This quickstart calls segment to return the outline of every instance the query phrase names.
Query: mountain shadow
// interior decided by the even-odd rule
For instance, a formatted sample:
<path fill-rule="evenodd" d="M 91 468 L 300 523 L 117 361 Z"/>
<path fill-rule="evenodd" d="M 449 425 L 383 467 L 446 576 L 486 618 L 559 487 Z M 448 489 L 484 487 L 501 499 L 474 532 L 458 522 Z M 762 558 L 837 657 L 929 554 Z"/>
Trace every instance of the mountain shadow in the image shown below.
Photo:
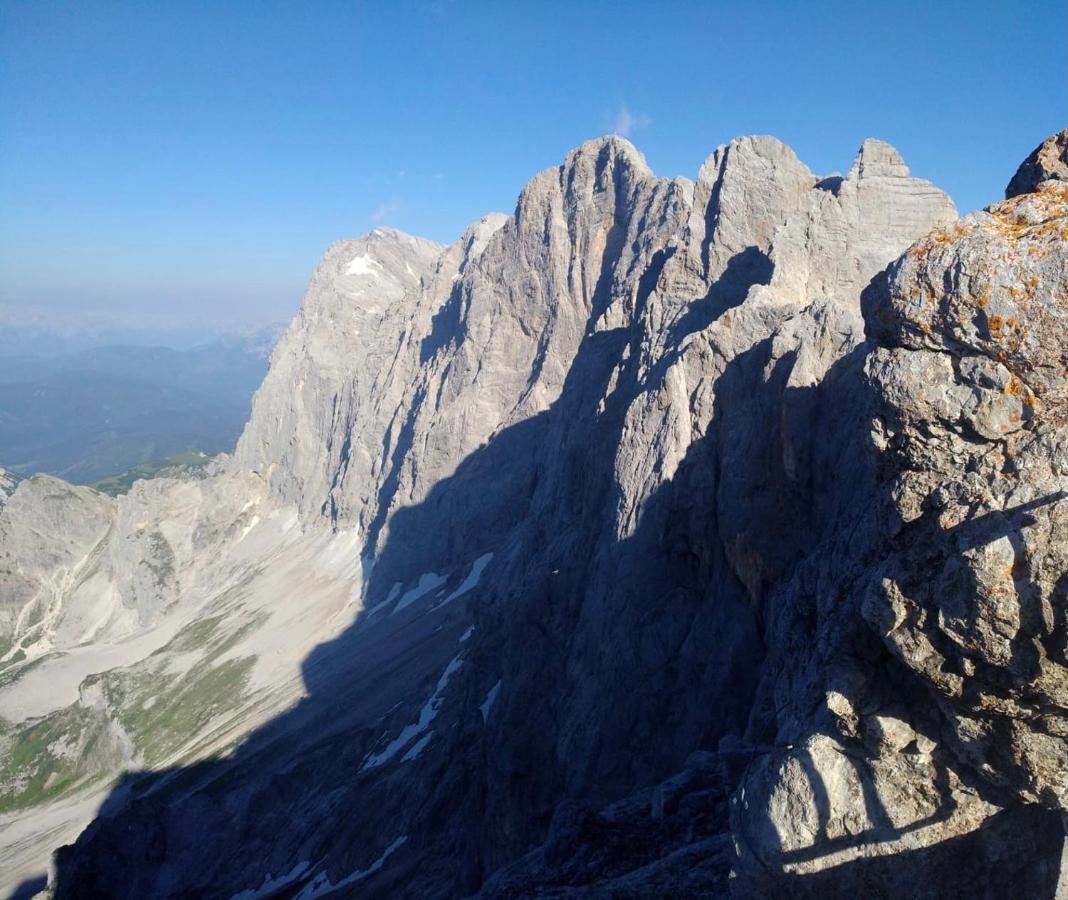
<path fill-rule="evenodd" d="M 587 333 L 556 401 L 547 410 L 498 432 L 416 503 L 381 523 L 378 553 L 366 580 L 366 607 L 352 627 L 310 653 L 302 668 L 308 697 L 248 736 L 230 756 L 163 771 L 126 773 L 77 843 L 56 851 L 54 897 L 448 897 L 597 896 L 646 897 L 727 896 L 730 823 L 726 800 L 750 766 L 775 757 L 773 708 L 760 741 L 753 723 L 771 703 L 759 690 L 770 627 L 788 600 L 803 641 L 817 612 L 782 592 L 787 575 L 854 518 L 859 528 L 874 528 L 866 397 L 860 370 L 866 346 L 839 359 L 818 386 L 791 386 L 796 353 L 776 358 L 771 337 L 732 358 L 718 378 L 712 422 L 624 523 L 618 515 L 626 500 L 615 471 L 635 400 L 659 391 L 665 367 L 641 368 L 637 328 Z M 886 865 L 915 865 L 918 876 L 974 860 L 1051 898 L 1060 846 L 1044 813 L 1017 810 L 958 840 L 877 860 L 850 862 L 813 876 L 781 876 L 800 895 L 834 897 L 842 884 L 877 884 Z M 737 301 L 741 283 L 771 276 L 761 255 L 743 255 L 722 291 L 692 303 L 673 332 L 664 358 L 680 359 L 683 341 Z M 657 862 L 641 844 L 710 876 L 697 888 L 674 868 L 650 881 Z M 881 839 L 900 837 L 876 795 L 862 798 Z M 1043 860 L 1000 857 L 997 842 L 1006 834 L 1032 844 Z M 687 776 L 684 788 L 664 788 L 678 772 L 695 772 L 694 751 L 704 751 L 711 775 Z M 858 646 L 893 671 L 891 656 L 870 634 Z M 635 322 L 656 285 L 643 278 Z M 493 875 L 526 860 L 527 867 L 511 881 Z M 413 599 L 413 589 L 431 574 L 433 587 Z M 813 858 L 841 849 L 828 842 L 812 849 Z M 492 553 L 484 572 L 474 564 Z"/>
<path fill-rule="evenodd" d="M 309 697 L 247 737 L 231 757 L 161 772 L 128 772 L 76 844 L 57 853 L 55 896 L 224 896 L 294 872 L 286 891 L 367 872 L 361 892 L 392 896 L 447 896 L 478 889 L 489 867 L 541 839 L 562 794 L 605 797 L 618 794 L 674 770 L 696 746 L 713 746 L 724 732 L 741 732 L 762 653 L 755 617 L 714 540 L 714 520 L 698 500 L 713 472 L 710 440 L 694 444 L 680 472 L 650 499 L 634 534 L 616 540 L 605 527 L 615 495 L 613 462 L 629 403 L 650 385 L 640 379 L 634 353 L 617 392 L 605 391 L 625 347 L 638 341 L 635 331 L 620 329 L 586 335 L 558 399 L 547 411 L 503 430 L 470 456 L 419 505 L 395 512 L 366 585 L 367 608 L 350 630 L 312 652 L 302 667 Z M 445 702 L 427 753 L 404 746 L 387 764 L 368 765 L 386 752 L 461 653 L 465 677 L 443 688 Z M 584 735 L 571 735 L 590 754 L 587 766 L 571 766 L 551 748 L 562 706 L 574 713 L 600 707 L 604 720 Z M 449 585 L 425 601 L 397 611 L 395 584 L 441 568 L 453 572 Z M 527 743 L 505 773 L 486 760 L 515 733 L 504 723 L 528 699 Z M 443 604 L 474 558 L 491 552 L 495 562 L 478 590 Z M 620 631 L 609 641 L 623 650 L 618 660 L 595 660 L 580 644 L 601 628 Z M 493 729 L 480 710 L 493 684 L 505 683 Z M 626 572 L 628 592 L 614 592 L 604 569 Z M 674 740 L 651 740 L 653 727 L 677 728 Z M 711 657 L 701 638 L 719 635 L 720 653 Z M 369 871 L 399 837 L 388 866 Z M 625 703 L 630 690 L 641 688 L 641 702 Z M 642 635 L 636 643 L 622 639 L 633 626 Z M 647 605 L 634 607 L 639 592 L 649 592 Z M 600 687 L 612 688 L 613 698 L 597 698 Z M 642 304 L 656 282 L 647 279 Z M 596 669 L 612 668 L 602 682 Z"/>

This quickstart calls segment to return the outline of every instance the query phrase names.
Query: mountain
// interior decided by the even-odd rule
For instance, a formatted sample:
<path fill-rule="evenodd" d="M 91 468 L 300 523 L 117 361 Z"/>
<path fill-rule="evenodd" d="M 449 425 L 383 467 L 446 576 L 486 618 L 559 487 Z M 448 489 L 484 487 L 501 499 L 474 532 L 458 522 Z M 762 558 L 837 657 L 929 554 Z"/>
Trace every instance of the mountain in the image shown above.
<path fill-rule="evenodd" d="M 774 138 L 743 137 L 715 150 L 694 180 L 657 178 L 634 147 L 618 137 L 586 143 L 526 185 L 511 216 L 488 216 L 447 247 L 384 228 L 327 249 L 296 318 L 278 344 L 236 450 L 196 475 L 140 480 L 118 499 L 43 474 L 17 482 L 0 512 L 0 861 L 13 888 L 60 897 L 835 897 L 1054 896 L 1060 874 L 1067 765 L 1068 419 L 1065 344 L 1068 206 L 1063 134 L 1035 151 L 1013 180 L 1009 199 L 960 220 L 943 192 L 912 175 L 889 144 L 866 140 L 846 176 L 817 177 Z"/>
<path fill-rule="evenodd" d="M 165 347 L 103 346 L 68 355 L 36 356 L 0 356 L 0 461 L 23 475 L 44 472 L 78 483 L 89 483 L 162 458 L 191 451 L 213 454 L 232 450 L 248 416 L 251 397 L 266 373 L 266 359 L 278 331 L 264 330 L 245 336 L 221 339 L 181 351 Z"/>
<path fill-rule="evenodd" d="M 278 321 L 247 325 L 190 321 L 153 321 L 153 316 L 137 317 L 108 316 L 100 313 L 26 304 L 0 302 L 0 358 L 20 357 L 51 358 L 75 355 L 103 347 L 171 348 L 177 350 L 188 350 L 215 343 L 252 346 L 269 342 L 268 351 L 287 322 Z"/>

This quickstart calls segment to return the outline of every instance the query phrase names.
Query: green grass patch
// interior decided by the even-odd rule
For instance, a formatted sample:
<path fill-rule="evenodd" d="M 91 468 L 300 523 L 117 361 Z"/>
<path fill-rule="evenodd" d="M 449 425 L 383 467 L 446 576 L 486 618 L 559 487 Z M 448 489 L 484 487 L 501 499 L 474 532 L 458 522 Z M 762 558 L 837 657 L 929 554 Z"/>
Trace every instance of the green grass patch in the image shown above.
<path fill-rule="evenodd" d="M 172 547 L 160 530 L 156 529 L 149 534 L 150 553 L 143 559 L 142 564 L 148 567 L 153 574 L 157 586 L 161 587 L 173 579 L 175 570 L 175 557 Z"/>
<path fill-rule="evenodd" d="M 74 705 L 19 728 L 3 730 L 0 737 L 0 813 L 31 807 L 59 797 L 73 787 L 101 777 L 116 768 L 121 758 L 121 748 L 117 746 L 101 712 Z"/>
<path fill-rule="evenodd" d="M 215 457 L 196 451 L 190 451 L 133 466 L 121 473 L 95 482 L 89 485 L 96 490 L 111 496 L 118 496 L 128 492 L 135 481 L 160 477 L 173 477 L 179 475 L 197 474 L 203 470 Z"/>
<path fill-rule="evenodd" d="M 161 683 L 166 674 L 143 673 L 136 679 L 113 679 L 105 688 L 110 703 L 116 709 L 119 722 L 132 739 L 149 765 L 167 762 L 178 748 L 197 735 L 216 717 L 239 706 L 245 694 L 255 657 L 246 657 L 225 662 L 215 666 L 206 665 L 173 680 L 170 684 Z"/>

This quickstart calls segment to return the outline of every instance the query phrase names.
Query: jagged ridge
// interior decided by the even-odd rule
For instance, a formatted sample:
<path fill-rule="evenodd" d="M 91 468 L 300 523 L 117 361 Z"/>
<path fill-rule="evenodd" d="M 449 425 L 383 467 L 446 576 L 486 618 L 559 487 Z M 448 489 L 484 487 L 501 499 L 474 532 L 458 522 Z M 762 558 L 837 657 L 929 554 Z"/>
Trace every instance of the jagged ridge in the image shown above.
<path fill-rule="evenodd" d="M 249 738 L 230 762 L 198 764 L 171 781 L 152 776 L 127 779 L 134 796 L 60 855 L 54 893 L 156 896 L 290 890 L 311 897 L 334 887 L 363 896 L 555 896 L 716 896 L 733 867 L 740 896 L 889 890 L 887 871 L 857 861 L 932 847 L 925 883 L 939 887 L 965 851 L 992 861 L 973 867 L 975 884 L 995 885 L 993 865 L 1011 833 L 1034 835 L 1047 821 L 1009 799 L 969 795 L 974 764 L 935 740 L 907 664 L 886 685 L 870 676 L 904 657 L 892 640 L 881 650 L 878 607 L 862 589 L 888 537 L 868 411 L 881 395 L 899 409 L 896 381 L 877 377 L 860 301 L 871 279 L 916 238 L 956 217 L 947 197 L 910 174 L 889 145 L 867 141 L 846 177 L 817 178 L 773 138 L 743 138 L 715 151 L 695 181 L 657 179 L 629 143 L 613 137 L 584 145 L 524 188 L 513 216 L 485 219 L 447 249 L 388 231 L 331 247 L 314 277 L 300 316 L 277 348 L 235 460 L 202 489 L 236 497 L 258 484 L 252 518 L 233 518 L 242 540 L 292 513 L 321 558 L 364 556 L 359 615 L 345 632 L 335 617 L 301 671 L 308 697 Z M 305 572 L 286 542 L 270 557 L 262 544 L 247 557 Z M 869 324 L 887 314 L 877 284 L 865 293 Z M 266 604 L 269 622 L 300 597 L 298 592 Z M 355 571 L 325 573 L 342 585 Z M 232 557 L 232 537 L 213 552 Z M 1049 875 L 1032 864 L 1033 884 Z"/>

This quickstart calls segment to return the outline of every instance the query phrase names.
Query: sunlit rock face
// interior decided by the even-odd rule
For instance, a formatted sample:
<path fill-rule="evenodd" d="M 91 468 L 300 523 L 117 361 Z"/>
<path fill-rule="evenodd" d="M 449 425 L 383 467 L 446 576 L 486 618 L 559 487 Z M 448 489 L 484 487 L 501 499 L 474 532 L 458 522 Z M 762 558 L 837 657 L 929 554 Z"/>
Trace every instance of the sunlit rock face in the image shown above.
<path fill-rule="evenodd" d="M 0 600 L 0 637 L 9 636 L 0 690 L 1 741 L 12 763 L 0 775 L 0 856 L 17 884 L 60 842 L 48 889 L 63 896 L 671 897 L 888 896 L 995 896 L 1008 885 L 1035 896 L 1058 879 L 1065 769 L 1058 710 L 1064 703 L 1063 391 L 1064 242 L 1059 189 L 1047 176 L 1005 204 L 957 222 L 953 204 L 881 141 L 866 140 L 845 175 L 816 176 L 782 142 L 758 135 L 718 147 L 693 180 L 657 178 L 636 148 L 618 137 L 588 142 L 528 183 L 511 216 L 489 215 L 447 247 L 386 229 L 330 247 L 313 277 L 300 313 L 278 345 L 237 452 L 200 479 L 154 479 L 113 501 L 48 480 L 1 486 L 0 535 L 12 535 L 17 587 Z M 62 498 L 42 528 L 38 494 Z M 39 688 L 57 678 L 65 687 L 60 703 Z M 47 596 L 47 628 L 31 621 Z"/>

